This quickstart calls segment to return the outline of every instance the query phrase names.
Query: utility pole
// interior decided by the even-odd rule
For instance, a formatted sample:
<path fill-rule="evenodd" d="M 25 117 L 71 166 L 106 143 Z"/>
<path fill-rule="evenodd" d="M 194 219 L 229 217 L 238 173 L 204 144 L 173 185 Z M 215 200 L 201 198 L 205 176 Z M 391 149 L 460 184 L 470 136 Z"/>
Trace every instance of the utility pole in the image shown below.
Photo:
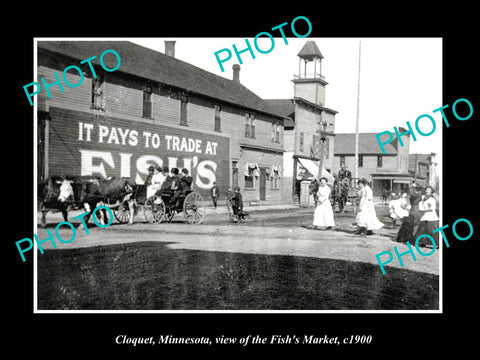
<path fill-rule="evenodd" d="M 327 132 L 327 127 L 332 124 L 325 121 L 320 120 L 319 125 L 319 129 L 317 129 L 317 133 L 319 133 L 319 144 L 320 148 L 319 163 L 318 175 L 317 177 L 319 181 L 322 176 L 323 166 L 325 151 L 325 144 L 327 137 L 328 133 Z"/>
<path fill-rule="evenodd" d="M 361 58 L 361 41 L 359 41 L 359 48 L 358 71 L 358 76 L 357 99 L 356 121 L 355 144 L 355 150 L 354 177 L 355 181 L 358 181 L 359 174 L 358 173 L 359 151 L 359 124 L 360 102 L 360 80 Z"/>

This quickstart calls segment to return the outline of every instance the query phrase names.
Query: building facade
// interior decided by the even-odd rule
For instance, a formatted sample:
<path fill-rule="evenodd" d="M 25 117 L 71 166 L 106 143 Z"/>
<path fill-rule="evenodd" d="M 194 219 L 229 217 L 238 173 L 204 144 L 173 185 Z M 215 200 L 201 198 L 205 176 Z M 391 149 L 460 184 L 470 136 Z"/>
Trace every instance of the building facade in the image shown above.
<path fill-rule="evenodd" d="M 44 90 L 37 95 L 38 141 L 37 179 L 43 179 L 49 176 L 76 175 L 88 175 L 130 177 L 140 184 L 144 183 L 149 165 L 188 168 L 194 180 L 193 189 L 207 197 L 214 181 L 224 197 L 228 187 L 240 186 L 245 201 L 280 203 L 283 184 L 282 174 L 283 160 L 283 116 L 272 111 L 263 100 L 240 83 L 239 66 L 236 65 L 234 79 L 230 80 L 210 73 L 174 57 L 174 43 L 166 43 L 167 55 L 126 41 L 38 41 L 37 46 L 38 83 L 42 77 L 49 86 L 50 97 Z M 105 56 L 100 64 L 98 55 L 111 48 L 120 56 L 121 64 L 115 71 L 105 71 L 104 65 L 111 70 L 118 64 L 118 58 Z M 83 73 L 68 70 L 62 79 L 62 71 L 72 65 L 80 67 Z M 94 57 L 88 64 L 81 61 Z M 73 88 L 67 84 L 79 84 Z"/>
<path fill-rule="evenodd" d="M 433 153 L 427 154 L 422 154 L 417 153 L 409 155 L 409 172 L 414 178 L 415 183 L 419 186 L 423 187 L 427 186 L 431 186 L 438 190 L 439 184 L 439 178 L 437 172 L 437 154 Z"/>
<path fill-rule="evenodd" d="M 409 133 L 407 138 L 402 139 L 404 146 L 400 146 L 398 138 L 394 136 L 393 141 L 385 146 L 385 154 L 383 154 L 379 146 L 374 133 L 359 133 L 359 137 L 358 178 L 366 178 L 371 184 L 374 196 L 381 196 L 382 190 L 393 191 L 400 191 L 411 186 L 415 178 L 408 172 L 409 160 Z M 350 171 L 354 178 L 355 160 L 355 133 L 344 133 L 340 134 L 336 134 L 335 141 L 333 168 L 335 175 L 343 167 Z M 400 128 L 400 133 L 406 132 L 404 128 Z"/>
<path fill-rule="evenodd" d="M 328 84 L 321 72 L 321 68 L 323 56 L 314 41 L 307 41 L 298 54 L 299 62 L 299 69 L 293 80 L 294 86 L 294 97 L 290 99 L 272 99 L 267 101 L 272 109 L 288 118 L 285 122 L 284 131 L 284 158 L 283 194 L 285 202 L 295 202 L 299 200 L 300 184 L 302 180 L 318 177 L 319 171 L 320 158 L 322 157 L 322 175 L 330 179 L 330 183 L 334 182 L 330 173 L 333 166 L 333 162 L 335 127 L 335 117 L 336 111 L 325 107 L 325 88 Z"/>

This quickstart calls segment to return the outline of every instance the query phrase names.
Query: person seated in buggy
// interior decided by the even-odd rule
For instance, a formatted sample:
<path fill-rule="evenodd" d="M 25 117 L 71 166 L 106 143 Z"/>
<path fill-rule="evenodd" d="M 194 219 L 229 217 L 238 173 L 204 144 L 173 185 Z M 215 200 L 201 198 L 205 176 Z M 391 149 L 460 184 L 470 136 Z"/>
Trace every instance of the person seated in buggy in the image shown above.
<path fill-rule="evenodd" d="M 147 198 L 149 198 L 156 194 L 158 190 L 160 190 L 165 179 L 166 178 L 161 167 L 155 167 L 153 172 L 153 176 L 150 177 L 150 174 L 145 183 L 146 187 L 147 194 Z M 149 170 L 150 172 L 150 167 Z"/>
<path fill-rule="evenodd" d="M 232 209 L 234 214 L 233 221 L 236 222 L 240 221 L 244 221 L 248 218 L 248 213 L 243 210 L 243 201 L 242 196 L 240 192 L 239 186 L 235 187 L 233 196 L 231 200 L 232 202 Z"/>
<path fill-rule="evenodd" d="M 165 178 L 159 191 L 158 192 L 165 204 L 168 205 L 175 191 L 179 185 L 180 179 L 178 175 L 179 172 L 177 168 L 172 168 L 169 175 Z M 168 167 L 164 167 L 164 173 L 168 173 Z"/>
<path fill-rule="evenodd" d="M 189 172 L 187 168 L 183 168 L 180 175 L 177 188 L 174 192 L 174 194 L 171 199 L 171 204 L 173 204 L 175 209 L 179 205 L 178 201 L 181 196 L 185 196 L 192 191 L 191 186 L 193 181 L 193 177 L 189 176 Z"/>

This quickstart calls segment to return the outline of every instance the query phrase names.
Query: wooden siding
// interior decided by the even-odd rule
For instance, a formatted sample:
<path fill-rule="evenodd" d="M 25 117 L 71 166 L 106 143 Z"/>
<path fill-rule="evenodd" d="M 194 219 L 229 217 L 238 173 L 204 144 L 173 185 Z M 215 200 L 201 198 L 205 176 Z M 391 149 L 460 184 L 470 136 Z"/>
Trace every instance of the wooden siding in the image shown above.
<path fill-rule="evenodd" d="M 194 180 L 193 188 L 205 196 L 209 196 L 209 189 L 214 180 L 225 191 L 230 182 L 230 170 L 229 137 L 206 134 L 194 131 L 186 127 L 171 127 L 140 121 L 135 122 L 117 117 L 107 117 L 101 120 L 95 119 L 92 113 L 52 107 L 50 111 L 48 152 L 49 164 L 48 175 L 93 175 L 122 177 L 130 177 L 140 184 L 144 182 L 149 165 L 188 168 Z M 157 134 L 158 142 L 156 147 L 151 139 Z M 179 146 L 175 147 L 173 137 L 177 137 Z M 179 142 L 184 140 L 188 146 L 182 147 Z M 91 128 L 89 132 L 84 128 L 85 123 Z M 214 147 L 209 147 L 208 143 L 216 143 Z"/>
<path fill-rule="evenodd" d="M 94 119 L 94 113 L 100 113 L 99 121 L 105 121 L 111 126 L 133 128 L 146 124 L 153 126 L 168 126 L 186 134 L 192 131 L 213 137 L 229 138 L 228 151 L 223 150 L 229 159 L 223 159 L 220 183 L 226 187 L 225 182 L 231 181 L 231 160 L 238 161 L 239 175 L 239 183 L 243 192 L 244 180 L 243 165 L 247 162 L 259 163 L 258 159 L 263 159 L 264 165 L 269 167 L 273 165 L 283 168 L 283 140 L 284 132 L 282 120 L 270 115 L 256 113 L 243 108 L 193 94 L 188 94 L 187 115 L 187 126 L 180 125 L 180 89 L 167 88 L 161 84 L 153 84 L 147 80 L 118 72 L 106 73 L 104 87 L 105 111 L 93 111 L 92 106 L 92 76 L 85 72 L 82 84 L 74 88 L 67 86 L 62 77 L 64 67 L 76 63 L 61 61 L 57 63 L 53 60 L 39 57 L 38 78 L 44 77 L 48 85 L 55 81 L 53 73 L 57 73 L 64 89 L 63 94 L 57 86 L 51 87 L 52 99 L 47 99 L 43 89 L 37 100 L 46 103 L 46 109 L 53 112 L 49 135 L 50 139 L 48 158 L 50 174 L 63 174 L 67 168 L 69 174 L 78 175 L 76 172 L 81 161 L 77 147 L 70 148 L 60 140 L 66 133 L 78 134 L 78 122 L 91 123 Z M 152 119 L 142 118 L 143 89 L 146 84 L 152 86 Z M 255 113 L 255 138 L 245 137 L 245 112 Z M 266 201 L 281 202 L 282 187 L 280 179 L 279 189 L 271 189 L 268 182 L 266 189 Z M 272 124 L 280 120 L 280 142 L 272 142 Z M 221 131 L 214 131 L 215 114 L 214 105 L 220 105 Z M 244 159 L 242 144 L 246 144 L 250 147 L 258 147 L 263 150 L 251 151 L 250 159 Z M 259 200 L 258 185 L 246 197 L 246 201 Z M 73 72 L 67 75 L 67 81 L 75 85 L 81 78 Z M 114 172 L 114 176 L 124 176 L 119 172 Z M 274 150 L 278 152 L 265 151 L 265 148 Z M 62 118 L 61 123 L 55 121 Z M 132 169 L 136 165 L 132 163 Z M 141 173 L 141 179 L 145 175 Z"/>

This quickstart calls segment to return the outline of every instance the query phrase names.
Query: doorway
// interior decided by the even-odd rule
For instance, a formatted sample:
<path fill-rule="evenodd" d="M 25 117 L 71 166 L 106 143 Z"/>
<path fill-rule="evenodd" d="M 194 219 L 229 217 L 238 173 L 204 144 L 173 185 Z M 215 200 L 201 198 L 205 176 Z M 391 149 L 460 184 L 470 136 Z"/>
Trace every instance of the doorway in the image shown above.
<path fill-rule="evenodd" d="M 262 201 L 266 200 L 266 168 L 260 168 L 260 178 L 259 189 L 260 201 Z"/>
<path fill-rule="evenodd" d="M 234 161 L 232 163 L 232 190 L 236 187 L 238 186 L 238 170 L 237 163 L 238 162 Z"/>

